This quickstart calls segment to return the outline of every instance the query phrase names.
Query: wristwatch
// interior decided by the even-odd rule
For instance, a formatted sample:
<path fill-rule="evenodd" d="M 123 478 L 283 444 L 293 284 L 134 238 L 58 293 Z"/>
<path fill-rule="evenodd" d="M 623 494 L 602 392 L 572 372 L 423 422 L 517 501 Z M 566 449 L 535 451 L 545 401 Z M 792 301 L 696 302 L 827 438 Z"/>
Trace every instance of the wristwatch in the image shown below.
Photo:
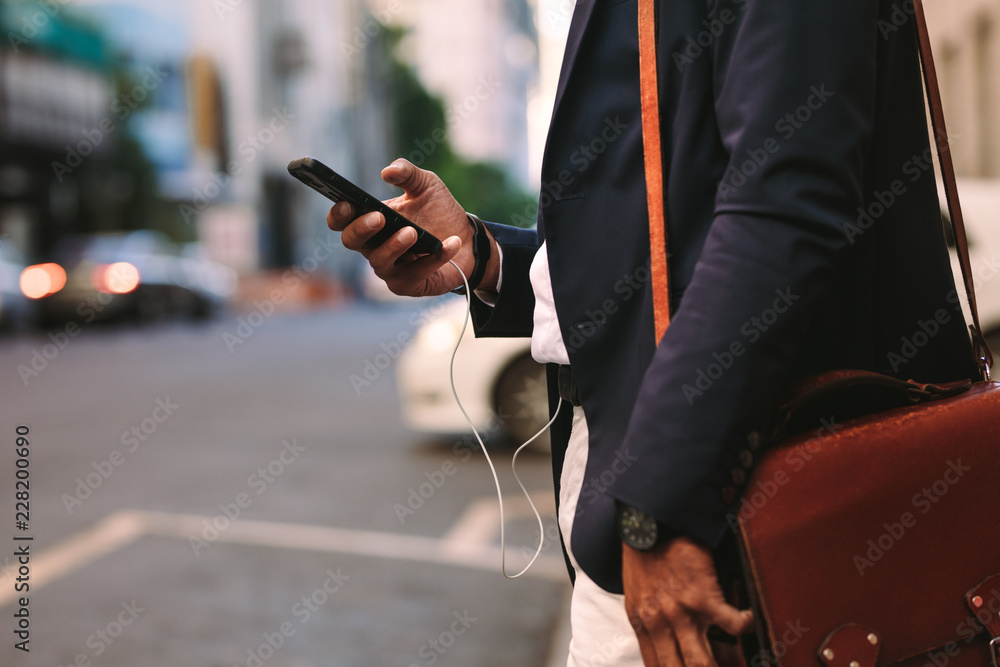
<path fill-rule="evenodd" d="M 639 551 L 649 551 L 662 542 L 667 532 L 654 517 L 635 507 L 617 502 L 616 507 L 618 533 L 623 543 Z"/>
<path fill-rule="evenodd" d="M 477 290 L 484 276 L 492 253 L 492 245 L 484 224 L 475 214 L 466 213 L 469 222 L 473 229 L 472 247 L 474 259 L 474 267 L 472 272 L 467 278 L 472 291 Z M 465 295 L 465 286 L 464 284 L 451 291 L 456 294 Z"/>

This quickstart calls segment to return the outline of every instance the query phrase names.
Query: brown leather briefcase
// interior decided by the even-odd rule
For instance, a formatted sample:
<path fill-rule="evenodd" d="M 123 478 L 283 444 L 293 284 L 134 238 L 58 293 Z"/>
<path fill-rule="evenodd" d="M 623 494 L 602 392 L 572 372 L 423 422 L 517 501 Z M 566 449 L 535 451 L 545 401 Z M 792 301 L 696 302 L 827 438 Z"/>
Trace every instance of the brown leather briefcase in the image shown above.
<path fill-rule="evenodd" d="M 765 454 L 751 481 L 739 518 L 747 574 L 753 595 L 763 650 L 759 664 L 861 667 L 896 664 L 937 667 L 989 666 L 991 638 L 995 650 L 1000 638 L 1000 532 L 996 521 L 1000 507 L 1000 384 L 990 382 L 934 387 L 892 381 L 881 376 L 845 373 L 821 380 L 791 407 L 790 418 L 803 411 L 826 415 L 825 424 L 780 442 Z M 843 409 L 863 404 L 862 398 L 884 404 L 928 401 L 842 422 Z"/>
<path fill-rule="evenodd" d="M 738 521 L 745 567 L 757 616 L 762 653 L 750 663 L 790 666 L 863 667 L 894 665 L 937 667 L 998 666 L 1000 650 L 1000 383 L 989 382 L 991 355 L 982 338 L 964 228 L 923 11 L 918 0 L 915 6 L 926 86 L 955 236 L 972 313 L 974 349 L 985 380 L 940 386 L 907 383 L 877 374 L 843 371 L 811 379 L 779 411 L 777 440 L 763 457 L 748 488 Z"/>

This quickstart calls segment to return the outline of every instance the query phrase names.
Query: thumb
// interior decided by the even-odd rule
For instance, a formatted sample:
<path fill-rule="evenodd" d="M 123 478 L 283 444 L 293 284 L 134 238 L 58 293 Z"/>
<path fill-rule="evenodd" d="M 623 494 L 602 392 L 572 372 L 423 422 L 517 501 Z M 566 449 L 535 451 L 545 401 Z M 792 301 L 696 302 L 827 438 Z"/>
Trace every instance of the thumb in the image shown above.
<path fill-rule="evenodd" d="M 435 180 L 433 173 L 419 168 L 401 157 L 381 171 L 381 175 L 384 181 L 401 188 L 409 195 L 413 197 L 418 196 L 431 187 Z"/>

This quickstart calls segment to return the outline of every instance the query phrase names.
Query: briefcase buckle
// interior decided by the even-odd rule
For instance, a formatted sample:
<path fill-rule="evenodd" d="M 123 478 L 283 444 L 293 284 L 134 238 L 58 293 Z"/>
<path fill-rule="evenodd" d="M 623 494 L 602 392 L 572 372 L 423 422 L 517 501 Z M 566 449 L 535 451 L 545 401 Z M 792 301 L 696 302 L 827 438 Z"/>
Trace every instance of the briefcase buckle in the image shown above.
<path fill-rule="evenodd" d="M 993 667 L 1000 667 L 1000 637 L 996 637 L 991 640 L 990 645 L 990 651 L 993 663 Z"/>

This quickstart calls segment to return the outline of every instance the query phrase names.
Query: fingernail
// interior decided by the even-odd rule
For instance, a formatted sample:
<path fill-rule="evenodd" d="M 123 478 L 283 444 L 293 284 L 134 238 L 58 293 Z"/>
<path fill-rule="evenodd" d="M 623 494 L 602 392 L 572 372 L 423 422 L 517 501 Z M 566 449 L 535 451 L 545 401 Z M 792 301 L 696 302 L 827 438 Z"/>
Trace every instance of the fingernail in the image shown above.
<path fill-rule="evenodd" d="M 336 209 L 335 214 L 341 217 L 346 217 L 350 215 L 352 208 L 350 204 L 346 202 L 339 202 L 335 207 Z"/>
<path fill-rule="evenodd" d="M 458 250 L 462 244 L 461 238 L 457 236 L 453 236 L 448 238 L 443 241 L 442 245 L 444 249 L 449 252 Z"/>
<path fill-rule="evenodd" d="M 403 179 L 402 173 L 401 175 L 398 170 L 398 165 L 394 164 L 387 168 L 387 172 L 384 177 L 387 182 L 395 185 L 400 183 Z"/>

